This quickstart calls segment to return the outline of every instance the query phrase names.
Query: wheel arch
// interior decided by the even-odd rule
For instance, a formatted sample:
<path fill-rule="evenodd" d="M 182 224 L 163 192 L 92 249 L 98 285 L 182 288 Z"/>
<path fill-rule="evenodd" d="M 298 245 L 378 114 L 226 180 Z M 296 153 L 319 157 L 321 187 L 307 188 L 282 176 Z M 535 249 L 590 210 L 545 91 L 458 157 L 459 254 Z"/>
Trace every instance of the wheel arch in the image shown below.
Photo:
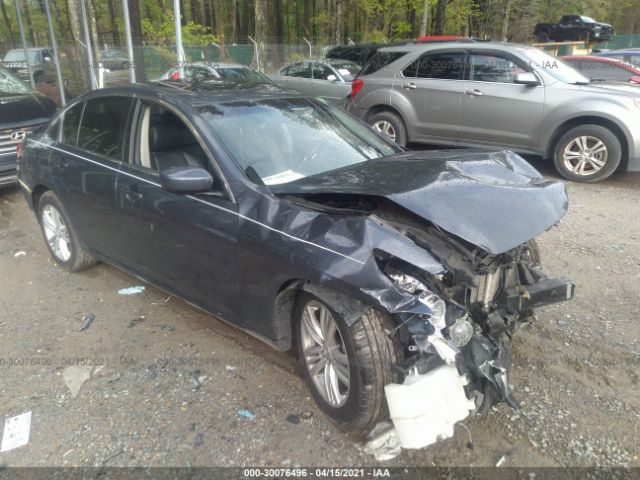
<path fill-rule="evenodd" d="M 566 132 L 575 127 L 583 125 L 588 125 L 592 124 L 601 126 L 611 130 L 621 143 L 622 151 L 622 156 L 620 164 L 617 170 L 626 170 L 629 154 L 629 140 L 623 129 L 613 121 L 599 116 L 580 116 L 568 120 L 556 127 L 548 141 L 545 150 L 545 158 L 552 158 L 558 141 Z"/>
<path fill-rule="evenodd" d="M 32 188 L 31 193 L 31 199 L 34 211 L 37 211 L 38 203 L 40 199 L 44 193 L 51 190 L 50 188 L 45 185 L 41 184 L 37 184 Z"/>
<path fill-rule="evenodd" d="M 334 309 L 344 320 L 348 326 L 352 325 L 370 306 L 348 294 L 328 286 L 315 284 L 305 279 L 291 279 L 282 283 L 274 300 L 273 313 L 273 321 L 276 340 L 279 349 L 283 351 L 290 350 L 295 344 L 295 312 L 298 296 L 303 292 L 310 293 Z"/>

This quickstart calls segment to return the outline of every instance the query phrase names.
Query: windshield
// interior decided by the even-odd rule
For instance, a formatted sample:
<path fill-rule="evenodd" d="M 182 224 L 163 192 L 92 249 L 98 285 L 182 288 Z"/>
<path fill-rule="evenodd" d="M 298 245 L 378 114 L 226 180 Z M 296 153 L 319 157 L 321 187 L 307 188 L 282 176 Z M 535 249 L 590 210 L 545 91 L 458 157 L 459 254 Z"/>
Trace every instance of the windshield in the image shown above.
<path fill-rule="evenodd" d="M 227 79 L 236 79 L 257 81 L 267 83 L 271 83 L 271 80 L 265 75 L 258 71 L 249 68 L 241 67 L 216 67 L 216 72 L 219 74 L 220 78 Z"/>
<path fill-rule="evenodd" d="M 257 101 L 240 101 L 216 105 L 207 105 L 199 108 L 205 120 L 233 156 L 236 162 L 249 178 L 257 175 L 266 186 L 288 183 L 298 179 L 334 170 L 396 153 L 400 150 L 377 136 L 372 130 L 335 108 L 306 98 L 280 98 Z"/>
<path fill-rule="evenodd" d="M 25 84 L 20 80 L 5 69 L 0 68 L 0 93 L 30 93 L 31 89 Z"/>
<path fill-rule="evenodd" d="M 574 84 L 588 84 L 590 79 L 581 73 L 569 64 L 560 59 L 549 55 L 541 50 L 534 49 L 527 50 L 525 54 L 528 58 L 531 66 L 541 69 L 563 83 Z"/>
<path fill-rule="evenodd" d="M 24 62 L 25 60 L 24 50 L 20 49 L 11 50 L 4 56 L 4 61 L 15 62 Z M 27 51 L 30 62 L 34 62 L 35 63 L 38 59 L 38 51 Z"/>
<path fill-rule="evenodd" d="M 346 82 L 351 82 L 361 70 L 361 66 L 353 62 L 332 62 L 331 66 L 338 71 L 338 72 Z"/>
<path fill-rule="evenodd" d="M 580 17 L 583 23 L 598 23 L 595 20 L 589 17 L 585 16 L 582 16 Z"/>

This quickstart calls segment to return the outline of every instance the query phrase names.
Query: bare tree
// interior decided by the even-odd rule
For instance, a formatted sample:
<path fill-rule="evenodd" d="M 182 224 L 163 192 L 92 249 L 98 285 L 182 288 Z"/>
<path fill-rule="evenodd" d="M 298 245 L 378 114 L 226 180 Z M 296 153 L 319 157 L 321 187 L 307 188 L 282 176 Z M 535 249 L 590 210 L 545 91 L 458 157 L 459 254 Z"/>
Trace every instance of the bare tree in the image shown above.
<path fill-rule="evenodd" d="M 429 16 L 430 2 L 429 0 L 424 0 L 423 11 L 421 19 L 420 29 L 419 32 L 419 36 L 425 36 L 427 33 L 428 20 Z"/>
<path fill-rule="evenodd" d="M 510 14 L 512 5 L 512 0 L 507 0 L 507 2 L 505 8 L 504 18 L 503 22 L 502 29 L 501 39 L 505 41 L 506 41 L 508 33 L 509 25 Z"/>
<path fill-rule="evenodd" d="M 255 40 L 257 44 L 257 57 L 255 61 L 259 70 L 264 61 L 265 43 L 265 0 L 255 0 Z"/>

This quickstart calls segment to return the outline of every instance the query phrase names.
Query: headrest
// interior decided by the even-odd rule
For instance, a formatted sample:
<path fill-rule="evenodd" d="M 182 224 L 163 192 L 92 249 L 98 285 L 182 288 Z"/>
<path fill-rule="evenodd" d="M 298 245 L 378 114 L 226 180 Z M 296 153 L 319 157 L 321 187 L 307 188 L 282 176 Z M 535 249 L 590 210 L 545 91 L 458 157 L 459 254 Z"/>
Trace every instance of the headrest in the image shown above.
<path fill-rule="evenodd" d="M 151 126 L 149 130 L 149 146 L 151 152 L 159 152 L 163 151 L 174 150 L 193 145 L 196 143 L 193 135 L 189 129 L 184 126 L 173 123 L 163 123 Z"/>

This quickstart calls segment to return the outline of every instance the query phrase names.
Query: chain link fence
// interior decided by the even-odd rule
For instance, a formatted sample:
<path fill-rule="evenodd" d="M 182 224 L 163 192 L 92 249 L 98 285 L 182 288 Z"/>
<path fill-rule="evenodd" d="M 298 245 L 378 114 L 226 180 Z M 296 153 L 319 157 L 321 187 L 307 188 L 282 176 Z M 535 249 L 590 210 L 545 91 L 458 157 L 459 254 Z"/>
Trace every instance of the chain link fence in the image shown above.
<path fill-rule="evenodd" d="M 221 45 L 215 44 L 183 46 L 187 62 L 233 63 L 258 68 L 268 75 L 276 74 L 282 67 L 290 63 L 312 58 L 323 58 L 332 45 L 267 43 L 259 46 L 250 43 Z M 94 52 L 94 69 L 89 68 L 86 51 L 83 45 L 78 43 L 58 45 L 60 63 L 67 100 L 92 89 L 89 72 L 94 72 L 96 84 L 105 87 L 109 87 L 130 84 L 129 60 L 126 47 L 105 45 Z M 176 45 L 145 45 L 134 48 L 134 54 L 137 82 L 151 81 L 159 78 L 169 71 L 177 67 Z M 36 89 L 60 103 L 59 93 L 53 61 L 46 64 L 32 65 L 33 70 L 44 71 L 44 75 L 38 76 L 39 82 Z M 640 48 L 640 35 L 616 35 L 613 39 L 597 46 L 602 49 Z M 7 42 L 0 42 L 0 47 L 3 58 L 6 52 L 15 47 Z M 24 67 L 20 71 L 12 70 L 28 83 L 29 78 Z"/>
<path fill-rule="evenodd" d="M 108 87 L 130 84 L 130 65 L 126 46 L 105 46 L 101 49 L 94 51 L 94 69 L 89 68 L 85 46 L 76 43 L 58 45 L 59 59 L 67 100 L 92 89 L 89 75 L 93 75 L 97 86 Z M 201 62 L 239 64 L 259 69 L 268 75 L 275 74 L 284 66 L 290 63 L 311 58 L 322 58 L 331 46 L 320 45 L 276 44 L 264 44 L 259 46 L 252 44 L 239 44 L 227 45 L 210 44 L 194 46 L 182 46 L 188 63 Z M 139 83 L 158 79 L 178 65 L 175 45 L 145 45 L 134 47 L 134 62 L 136 79 Z M 60 104 L 54 62 L 35 62 L 30 58 L 32 72 L 37 72 L 37 89 Z M 28 84 L 29 76 L 22 56 L 23 63 L 18 69 L 14 63 L 4 65 Z M 0 44 L 2 58 L 14 45 Z"/>

